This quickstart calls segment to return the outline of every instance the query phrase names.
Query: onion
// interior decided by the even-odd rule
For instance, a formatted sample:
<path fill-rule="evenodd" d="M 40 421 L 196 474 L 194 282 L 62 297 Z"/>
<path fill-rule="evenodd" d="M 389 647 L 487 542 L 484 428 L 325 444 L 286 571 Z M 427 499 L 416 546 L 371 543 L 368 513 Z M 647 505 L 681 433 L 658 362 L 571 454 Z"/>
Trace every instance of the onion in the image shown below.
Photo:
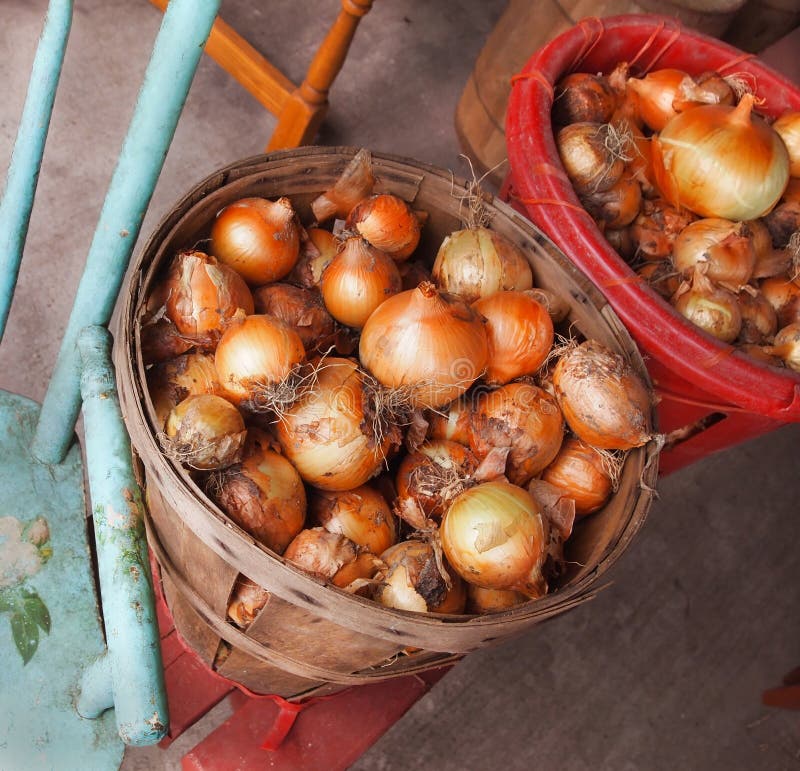
<path fill-rule="evenodd" d="M 502 611 L 523 603 L 529 599 L 523 594 L 513 590 L 487 589 L 467 583 L 467 602 L 466 609 L 469 614 L 484 614 Z"/>
<path fill-rule="evenodd" d="M 670 260 L 661 260 L 654 262 L 647 262 L 636 272 L 647 281 L 648 285 L 664 298 L 671 298 L 679 288 L 681 282 L 680 275 L 675 269 Z"/>
<path fill-rule="evenodd" d="M 738 293 L 738 302 L 742 320 L 742 325 L 738 338 L 739 342 L 755 344 L 763 344 L 774 336 L 778 328 L 778 321 L 776 311 L 764 295 L 759 292 L 746 291 Z"/>
<path fill-rule="evenodd" d="M 288 275 L 298 260 L 300 248 L 300 230 L 294 209 L 288 198 L 282 198 L 274 202 L 261 198 L 243 198 L 225 207 L 217 216 L 211 230 L 211 248 L 214 255 L 239 273 L 249 284 L 261 285 L 276 281 Z"/>
<path fill-rule="evenodd" d="M 607 190 L 591 193 L 580 197 L 582 204 L 602 229 L 606 227 L 613 228 L 620 228 L 630 224 L 638 216 L 642 200 L 642 191 L 639 182 L 631 176 L 623 174 L 615 185 Z"/>
<path fill-rule="evenodd" d="M 717 72 L 707 71 L 695 78 L 687 76 L 681 83 L 673 103 L 674 109 L 678 112 L 682 112 L 693 107 L 705 104 L 716 104 L 731 105 L 735 103 L 736 97 L 734 90 L 724 77 Z"/>
<path fill-rule="evenodd" d="M 267 591 L 241 573 L 237 579 L 228 602 L 227 613 L 228 618 L 241 628 L 248 628 L 258 614 L 268 602 L 270 595 Z"/>
<path fill-rule="evenodd" d="M 629 153 L 630 159 L 626 163 L 625 168 L 628 174 L 640 184 L 642 194 L 654 198 L 657 194 L 655 176 L 652 165 L 652 154 L 651 141 L 635 126 L 628 124 L 628 130 L 630 134 Z"/>
<path fill-rule="evenodd" d="M 165 444 L 165 452 L 175 459 L 199 470 L 211 470 L 223 468 L 240 460 L 246 435 L 244 420 L 238 410 L 224 398 L 211 394 L 198 394 L 186 397 L 168 415 L 165 426 L 165 432 L 168 440 Z"/>
<path fill-rule="evenodd" d="M 351 210 L 346 221 L 346 227 L 350 230 L 355 230 L 371 244 L 397 261 L 405 260 L 412 254 L 418 245 L 421 233 L 421 225 L 419 219 L 408 203 L 397 196 L 388 193 L 372 196 L 363 200 Z"/>
<path fill-rule="evenodd" d="M 373 594 L 373 599 L 387 607 L 418 612 L 427 612 L 439 606 L 446 598 L 448 589 L 446 581 L 439 568 L 434 549 L 429 543 L 418 541 L 404 541 L 391 547 L 380 555 L 387 567 Z"/>
<path fill-rule="evenodd" d="M 797 281 L 781 277 L 767 278 L 760 283 L 760 292 L 773 307 L 777 315 L 778 328 L 800 321 L 800 285 Z"/>
<path fill-rule="evenodd" d="M 564 491 L 567 496 L 575 502 L 575 515 L 584 516 L 600 509 L 610 497 L 614 484 L 608 461 L 602 453 L 587 443 L 575 438 L 566 438 L 555 460 L 542 472 L 541 479 Z"/>
<path fill-rule="evenodd" d="M 604 77 L 585 73 L 573 73 L 562 78 L 556 86 L 552 116 L 555 124 L 566 125 L 578 122 L 590 122 L 605 123 L 610 119 L 617 105 L 617 96 L 614 90 Z"/>
<path fill-rule="evenodd" d="M 523 485 L 549 465 L 556 456 L 563 440 L 563 417 L 555 399 L 542 389 L 525 382 L 513 382 L 493 391 L 479 395 L 473 411 L 470 447 L 479 459 L 484 459 L 493 448 L 511 448 L 507 457 L 506 475 L 513 484 Z"/>
<path fill-rule="evenodd" d="M 433 281 L 431 273 L 425 265 L 421 262 L 415 260 L 403 262 L 398 264 L 398 270 L 400 274 L 402 283 L 402 290 L 410 290 L 416 288 L 420 283 Z"/>
<path fill-rule="evenodd" d="M 310 289 L 317 287 L 320 283 L 323 272 L 337 254 L 340 242 L 338 238 L 328 231 L 320 228 L 310 228 L 304 233 L 307 237 L 302 240 L 299 258 L 286 280 L 291 283 Z"/>
<path fill-rule="evenodd" d="M 641 130 L 643 124 L 640 113 L 638 96 L 634 90 L 627 87 L 627 83 L 630 77 L 629 65 L 625 62 L 619 62 L 608 76 L 607 80 L 616 93 L 618 105 L 609 122 L 616 124 L 623 123 Z"/>
<path fill-rule="evenodd" d="M 594 447 L 624 450 L 643 445 L 652 438 L 651 417 L 652 399 L 644 383 L 624 358 L 595 340 L 589 340 L 569 348 L 560 356 L 553 373 L 553 383 L 559 404 L 569 426 L 578 437 Z"/>
<path fill-rule="evenodd" d="M 209 483 L 209 492 L 212 497 L 234 522 L 267 547 L 280 555 L 304 526 L 306 511 L 306 496 L 302 480 L 290 462 L 280 454 L 271 450 L 269 437 L 258 429 L 249 428 L 245 455 L 242 462 L 213 475 Z"/>
<path fill-rule="evenodd" d="M 800 200 L 789 200 L 780 204 L 764 217 L 764 222 L 770 233 L 774 245 L 779 249 L 788 246 L 794 233 L 800 231 Z"/>
<path fill-rule="evenodd" d="M 147 378 L 150 395 L 158 421 L 159 427 L 163 427 L 168 414 L 177 404 L 190 395 L 205 394 L 222 395 L 222 388 L 219 381 L 213 357 L 202 353 L 191 353 L 180 356 L 156 366 L 148 371 Z"/>
<path fill-rule="evenodd" d="M 763 220 L 750 220 L 747 225 L 751 232 L 753 246 L 756 256 L 756 261 L 754 266 L 752 279 L 766 278 L 785 274 L 791 266 L 792 258 L 788 250 L 774 248 L 771 235 Z"/>
<path fill-rule="evenodd" d="M 150 323 L 143 323 L 140 329 L 140 347 L 143 363 L 147 365 L 167 361 L 188 351 L 194 346 L 194 342 L 182 336 L 175 325 L 164 316 L 155 321 Z"/>
<path fill-rule="evenodd" d="M 800 203 L 800 178 L 791 177 L 781 200 L 783 202 L 795 202 Z"/>
<path fill-rule="evenodd" d="M 399 293 L 385 301 L 369 318 L 362 331 L 359 348 L 361 364 L 386 388 L 407 391 L 409 406 L 436 408 L 441 407 L 464 393 L 483 372 L 487 364 L 488 346 L 483 320 L 459 297 L 439 293 L 431 283 L 423 283 L 416 289 Z"/>
<path fill-rule="evenodd" d="M 503 291 L 477 301 L 471 306 L 486 319 L 486 330 L 488 342 L 488 361 L 483 379 L 490 384 L 503 384 L 522 376 L 534 374 L 545 360 L 553 344 L 554 334 L 552 321 L 546 309 L 527 292 Z"/>
<path fill-rule="evenodd" d="M 292 462 L 306 482 L 321 489 L 339 491 L 354 489 L 378 473 L 396 438 L 389 430 L 391 426 L 383 426 L 375 410 L 374 400 L 356 363 L 347 359 L 330 357 L 315 363 L 317 371 L 317 384 L 284 413 L 275 427 L 275 433 L 286 457 Z"/>
<path fill-rule="evenodd" d="M 545 556 L 545 536 L 543 520 L 537 504 L 524 489 L 505 482 L 486 482 L 463 492 L 451 505 L 443 519 L 440 531 L 443 549 L 449 563 L 458 574 L 468 582 L 485 588 L 515 590 L 533 598 L 543 596 L 547 591 L 547 585 L 542 573 Z"/>
<path fill-rule="evenodd" d="M 343 535 L 361 548 L 374 554 L 380 554 L 394 544 L 397 539 L 397 530 L 395 520 L 386 501 L 378 491 L 365 484 L 353 490 L 337 492 L 316 490 L 312 492 L 309 503 L 309 510 L 315 522 L 330 532 Z"/>
<path fill-rule="evenodd" d="M 321 295 L 316 291 L 293 286 L 289 284 L 277 283 L 254 289 L 253 294 L 256 313 L 277 318 L 289 325 L 297 333 L 306 352 L 317 351 L 321 353 L 330 348 L 336 337 L 336 325 L 334 320 L 325 308 Z"/>
<path fill-rule="evenodd" d="M 543 306 L 548 313 L 553 323 L 559 323 L 568 317 L 571 309 L 569 302 L 563 296 L 552 291 L 540 288 L 535 288 L 525 291 L 525 294 Z"/>
<path fill-rule="evenodd" d="M 348 238 L 341 250 L 324 271 L 321 284 L 322 295 L 329 313 L 337 320 L 346 325 L 358 329 L 362 328 L 373 311 L 389 297 L 398 293 L 402 287 L 402 281 L 395 263 L 390 257 L 360 237 Z"/>
<path fill-rule="evenodd" d="M 644 200 L 642 207 L 642 211 L 629 228 L 630 236 L 633 243 L 636 255 L 640 256 L 647 260 L 658 260 L 668 258 L 672 253 L 674 241 L 680 232 L 692 222 L 695 218 L 691 213 L 674 208 L 662 199 Z"/>
<path fill-rule="evenodd" d="M 403 457 L 397 472 L 396 483 L 398 498 L 397 510 L 401 516 L 408 507 L 410 499 L 418 506 L 426 517 L 442 516 L 450 501 L 458 495 L 471 484 L 471 478 L 479 464 L 477 459 L 469 449 L 455 442 L 440 439 L 427 441 L 414 452 Z M 417 527 L 421 526 L 416 520 L 410 523 Z"/>
<path fill-rule="evenodd" d="M 686 79 L 692 84 L 691 78 L 684 72 L 674 69 L 663 69 L 650 72 L 643 79 L 629 78 L 626 86 L 638 95 L 639 114 L 648 128 L 655 132 L 660 132 L 677 113 L 672 103 L 682 98 L 682 92 L 681 87 Z"/>
<path fill-rule="evenodd" d="M 754 97 L 746 93 L 737 106 L 707 105 L 694 108 L 679 114 L 653 140 L 653 164 L 658 186 L 666 198 L 676 206 L 685 207 L 702 216 L 739 220 L 755 219 L 768 213 L 780 199 L 789 179 L 789 157 L 783 142 L 775 131 L 760 118 L 751 114 Z"/>
<path fill-rule="evenodd" d="M 576 191 L 581 195 L 592 194 L 607 190 L 617 183 L 623 174 L 627 140 L 619 134 L 612 125 L 587 122 L 582 122 L 569 125 L 559 130 L 556 136 L 558 152 L 566 172 Z"/>
<path fill-rule="evenodd" d="M 373 579 L 382 571 L 386 570 L 386 565 L 380 558 L 369 552 L 363 552 L 353 561 L 348 563 L 341 568 L 331 580 L 334 585 L 349 592 L 361 594 L 365 589 L 373 584 Z"/>
<path fill-rule="evenodd" d="M 615 251 L 626 260 L 631 260 L 634 256 L 636 252 L 636 245 L 633 240 L 630 226 L 625 228 L 613 229 L 606 228 L 603 232 L 604 237 Z"/>
<path fill-rule="evenodd" d="M 455 571 L 450 566 L 445 563 L 444 568 L 447 573 L 450 580 L 450 585 L 444 598 L 439 604 L 432 608 L 430 612 L 451 615 L 455 615 L 464 613 L 467 600 L 467 585 Z"/>
<path fill-rule="evenodd" d="M 445 439 L 465 445 L 469 444 L 471 436 L 471 407 L 469 401 L 466 397 L 461 397 L 450 404 L 445 411 L 434 412 L 430 415 L 428 435 L 432 439 Z"/>
<path fill-rule="evenodd" d="M 729 285 L 736 289 L 746 284 L 751 278 L 755 264 L 756 256 L 750 230 L 746 224 L 717 218 L 709 218 L 695 221 L 688 225 L 674 240 L 672 261 L 676 268 L 686 276 L 692 276 L 695 269 L 699 269 L 712 281 Z"/>
<path fill-rule="evenodd" d="M 330 532 L 321 527 L 302 530 L 288 545 L 283 555 L 286 561 L 316 577 L 325 580 L 333 579 L 342 567 L 354 561 L 357 557 L 357 546 L 343 535 Z"/>
<path fill-rule="evenodd" d="M 736 295 L 729 291 L 713 284 L 700 273 L 695 273 L 690 287 L 683 291 L 679 290 L 672 302 L 678 312 L 694 324 L 717 339 L 730 343 L 738 337 L 742 323 L 741 313 Z"/>
<path fill-rule="evenodd" d="M 274 317 L 265 315 L 251 315 L 228 328 L 220 340 L 215 353 L 215 365 L 225 393 L 232 401 L 255 411 L 279 410 L 292 402 L 296 395 L 293 385 L 300 365 L 305 360 L 305 352 L 300 338 L 290 325 Z"/>
<path fill-rule="evenodd" d="M 774 356 L 778 356 L 790 368 L 800 373 L 800 323 L 792 323 L 780 329 L 776 335 L 772 346 L 766 348 L 767 352 Z"/>
<path fill-rule="evenodd" d="M 788 152 L 790 163 L 790 175 L 793 177 L 800 177 L 800 111 L 783 113 L 772 125 L 772 127 L 782 140 Z"/>
<path fill-rule="evenodd" d="M 252 314 L 254 309 L 252 296 L 244 281 L 235 271 L 220 263 L 213 257 L 197 251 L 180 252 L 171 263 L 168 279 L 171 283 L 171 290 L 166 303 L 166 314 L 181 334 L 207 347 L 213 347 L 228 324 L 243 313 Z"/>
<path fill-rule="evenodd" d="M 510 240 L 496 232 L 484 227 L 473 227 L 455 231 L 446 237 L 440 246 L 433 267 L 433 279 L 442 290 L 459 296 L 469 303 L 503 290 L 525 290 L 533 287 L 533 277 L 530 265 L 521 250 Z"/>
<path fill-rule="evenodd" d="M 768 352 L 771 350 L 770 346 L 765 346 L 754 344 L 741 343 L 737 345 L 737 349 L 752 359 L 764 364 L 781 368 L 784 367 L 784 362 L 780 357 Z"/>
<path fill-rule="evenodd" d="M 371 193 L 375 181 L 372 169 L 371 154 L 367 149 L 360 149 L 346 167 L 331 189 L 320 195 L 312 202 L 311 207 L 317 222 L 322 222 L 334 216 L 344 219 L 357 204 Z"/>

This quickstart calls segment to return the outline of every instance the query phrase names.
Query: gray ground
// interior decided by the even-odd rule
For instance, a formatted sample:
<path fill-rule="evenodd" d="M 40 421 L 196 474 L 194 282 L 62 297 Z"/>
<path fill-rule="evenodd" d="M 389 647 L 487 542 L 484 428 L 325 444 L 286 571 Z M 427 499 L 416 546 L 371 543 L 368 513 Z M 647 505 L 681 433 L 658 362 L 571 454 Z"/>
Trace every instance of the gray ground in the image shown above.
<path fill-rule="evenodd" d="M 355 766 L 363 771 L 374 769 L 794 769 L 800 767 L 800 732 L 795 714 L 762 708 L 759 695 L 800 662 L 797 495 L 800 491 L 797 458 L 798 428 L 788 427 L 700 463 L 660 483 L 660 496 L 639 536 L 612 573 L 613 585 L 593 602 L 514 641 L 466 659 L 384 736 Z M 145 0 L 76 0 L 75 17 L 18 290 L 0 360 L 0 387 L 42 399 L 77 283 L 161 15 Z M 332 96 L 333 107 L 320 143 L 360 145 L 417 158 L 465 173 L 453 127 L 455 105 L 475 58 L 504 5 L 501 0 L 451 0 L 446 4 L 397 0 L 379 3 L 364 22 Z M 217 167 L 262 150 L 275 120 L 209 59 L 203 60 L 144 226 L 145 233 L 180 194 Z M 296 81 L 301 78 L 309 56 L 339 4 L 229 0 L 222 5 L 225 18 Z M 0 27 L 0 168 L 7 165 L 46 3 L 42 0 L 3 0 Z M 176 769 L 180 756 L 227 714 L 219 708 L 166 752 L 156 749 L 128 751 L 125 769 Z"/>

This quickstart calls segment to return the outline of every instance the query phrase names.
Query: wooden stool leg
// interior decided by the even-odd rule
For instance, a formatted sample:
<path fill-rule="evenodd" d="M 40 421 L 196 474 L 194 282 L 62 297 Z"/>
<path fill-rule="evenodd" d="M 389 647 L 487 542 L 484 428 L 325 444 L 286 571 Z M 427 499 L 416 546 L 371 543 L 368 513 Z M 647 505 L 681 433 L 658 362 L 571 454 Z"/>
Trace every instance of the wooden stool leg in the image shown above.
<path fill-rule="evenodd" d="M 373 0 L 342 0 L 342 10 L 317 51 L 309 67 L 306 77 L 301 85 L 293 91 L 278 117 L 278 123 L 266 150 L 296 147 L 309 142 L 314 138 L 325 116 L 328 106 L 328 92 L 343 64 L 361 18 L 371 9 Z"/>

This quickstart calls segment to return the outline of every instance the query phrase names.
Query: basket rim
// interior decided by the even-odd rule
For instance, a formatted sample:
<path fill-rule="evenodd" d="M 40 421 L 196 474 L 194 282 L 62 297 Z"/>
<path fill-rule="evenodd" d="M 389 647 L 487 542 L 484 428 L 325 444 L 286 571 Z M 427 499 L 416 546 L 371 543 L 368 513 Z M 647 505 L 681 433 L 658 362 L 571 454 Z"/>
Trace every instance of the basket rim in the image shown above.
<path fill-rule="evenodd" d="M 162 454 L 147 418 L 142 391 L 143 371 L 137 356 L 136 334 L 130 335 L 141 299 L 142 267 L 149 253 L 157 247 L 210 185 L 215 190 L 253 174 L 261 176 L 269 165 L 291 159 L 335 158 L 348 161 L 359 148 L 312 146 L 258 155 L 229 164 L 204 178 L 167 211 L 136 256 L 124 288 L 116 326 L 115 362 L 119 376 L 124 418 L 139 456 L 164 497 L 170 496 L 170 483 L 182 491 L 182 502 L 205 514 L 204 530 L 193 533 L 228 562 L 234 555 L 223 539 L 233 531 L 241 554 L 260 559 L 267 568 L 246 574 L 269 589 L 269 582 L 258 578 L 271 570 L 286 572 L 302 591 L 293 592 L 291 600 L 336 623 L 343 623 L 339 609 L 356 606 L 382 622 L 384 626 L 364 631 L 373 636 L 396 640 L 427 632 L 450 641 L 439 648 L 424 642 L 426 649 L 462 653 L 499 638 L 489 637 L 478 645 L 472 632 L 470 644 L 459 643 L 459 630 L 480 630 L 481 638 L 513 621 L 542 620 L 593 597 L 599 588 L 592 585 L 624 552 L 640 528 L 653 499 L 660 446 L 654 441 L 632 452 L 640 459 L 640 480 L 633 503 L 615 538 L 593 569 L 573 585 L 532 603 L 491 615 L 461 615 L 421 614 L 389 608 L 340 590 L 301 571 L 261 545 L 232 522 L 177 465 Z M 547 245 L 549 253 L 584 292 L 614 333 L 639 374 L 650 384 L 645 365 L 637 346 L 604 297 L 543 233 L 499 198 L 486 194 L 489 204 L 539 244 Z M 377 151 L 372 153 L 374 163 L 401 166 L 405 170 L 421 171 L 467 188 L 467 181 L 446 170 L 420 161 Z M 322 588 L 335 590 L 325 594 L 332 600 L 325 608 L 312 596 Z M 183 508 L 175 507 L 185 522 L 189 515 Z M 146 461 L 157 457 L 157 468 Z M 145 441 L 144 448 L 136 447 L 137 441 Z"/>
<path fill-rule="evenodd" d="M 735 62 L 736 68 L 755 77 L 757 93 L 766 80 L 800 111 L 800 88 L 752 55 L 695 30 L 686 29 L 675 19 L 655 14 L 624 14 L 610 17 L 586 19 L 563 32 L 533 54 L 513 81 L 506 119 L 506 135 L 510 169 L 508 179 L 528 215 L 597 284 L 644 351 L 651 354 L 677 374 L 733 408 L 746 409 L 782 422 L 800 421 L 800 373 L 780 371 L 756 361 L 691 324 L 650 287 L 642 283 L 635 272 L 609 244 L 581 204 L 560 161 L 549 122 L 555 82 L 568 71 L 608 69 L 596 66 L 603 56 L 597 52 L 599 40 L 607 33 L 616 35 L 630 29 L 646 36 L 654 54 L 644 71 L 653 67 L 677 40 L 689 40 L 720 62 Z M 554 206 L 536 205 L 536 199 L 554 201 Z M 690 73 L 698 67 L 686 66 Z"/>

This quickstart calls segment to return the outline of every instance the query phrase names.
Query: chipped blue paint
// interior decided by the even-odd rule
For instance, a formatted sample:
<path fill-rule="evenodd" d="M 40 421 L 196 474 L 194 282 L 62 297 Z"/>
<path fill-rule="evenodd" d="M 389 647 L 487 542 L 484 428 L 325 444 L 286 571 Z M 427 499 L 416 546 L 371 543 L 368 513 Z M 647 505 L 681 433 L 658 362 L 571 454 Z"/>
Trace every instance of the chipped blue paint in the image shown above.
<path fill-rule="evenodd" d="M 0 206 L 0 342 L 3 337 L 20 265 L 58 82 L 60 75 L 72 17 L 72 0 L 51 0 L 34 61 L 26 99 L 7 175 L 5 191 Z"/>
<path fill-rule="evenodd" d="M 83 363 L 81 383 L 85 432 L 85 451 L 98 556 L 98 568 L 116 718 L 120 736 L 128 745 L 154 744 L 165 734 L 168 717 L 157 623 L 143 519 L 144 506 L 140 489 L 133 474 L 130 442 L 122 419 L 111 360 L 111 335 L 104 327 L 94 326 L 84 329 L 77 342 Z M 87 705 L 79 701 L 79 711 L 86 716 Z M 87 676 L 91 679 L 97 676 L 93 669 Z"/>
<path fill-rule="evenodd" d="M 80 407 L 80 367 L 76 346 L 78 334 L 84 327 L 95 324 L 106 325 L 109 321 L 134 244 L 170 144 L 202 51 L 220 4 L 220 0 L 173 0 L 169 4 L 148 66 L 135 110 L 103 207 L 55 367 L 43 405 L 33 447 L 34 456 L 45 462 L 59 462 L 73 440 L 73 431 Z"/>

